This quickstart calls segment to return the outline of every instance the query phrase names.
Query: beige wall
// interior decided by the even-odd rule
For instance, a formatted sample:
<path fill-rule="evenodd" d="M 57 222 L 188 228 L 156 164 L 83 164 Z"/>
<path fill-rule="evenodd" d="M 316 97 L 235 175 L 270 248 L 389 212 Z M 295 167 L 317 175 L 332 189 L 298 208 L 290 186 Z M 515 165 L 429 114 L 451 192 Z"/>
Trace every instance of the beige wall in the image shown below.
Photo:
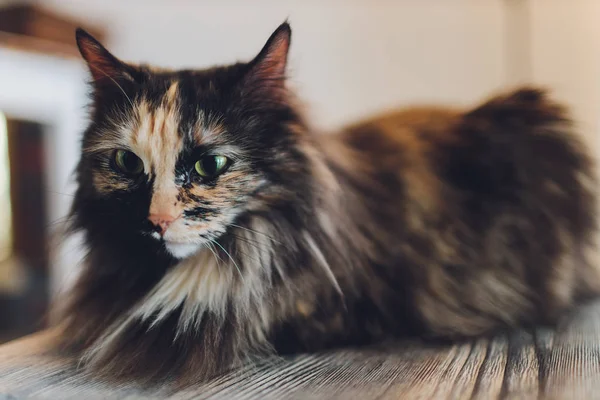
<path fill-rule="evenodd" d="M 329 0 L 195 0 L 39 0 L 42 5 L 107 27 L 111 33 L 108 45 L 120 56 L 135 61 L 145 61 L 173 67 L 200 67 L 252 57 L 279 22 L 289 17 L 294 29 L 291 65 L 292 79 L 320 125 L 336 125 L 387 107 L 409 103 L 428 101 L 470 103 L 499 88 L 527 82 L 542 84 L 552 89 L 559 98 L 569 103 L 588 138 L 595 139 L 600 101 L 600 0 L 594 0 Z"/>
<path fill-rule="evenodd" d="M 506 79 L 504 60 L 503 5 L 501 0 L 327 0 L 257 0 L 185 1 L 127 0 L 44 0 L 43 4 L 93 22 L 101 22 L 111 30 L 110 47 L 118 55 L 131 60 L 151 62 L 166 66 L 179 67 L 184 66 L 199 67 L 251 57 L 258 51 L 272 30 L 288 16 L 294 30 L 291 64 L 293 80 L 318 123 L 325 126 L 336 125 L 388 107 L 415 102 L 471 103 L 502 86 Z"/>
<path fill-rule="evenodd" d="M 598 140 L 600 116 L 600 0 L 578 0 L 574 1 L 554 0 L 530 0 L 531 25 L 532 77 L 534 82 L 550 87 L 560 99 L 567 102 L 573 108 L 573 114 L 582 131 L 595 149 L 596 153 L 600 155 L 600 144 Z"/>

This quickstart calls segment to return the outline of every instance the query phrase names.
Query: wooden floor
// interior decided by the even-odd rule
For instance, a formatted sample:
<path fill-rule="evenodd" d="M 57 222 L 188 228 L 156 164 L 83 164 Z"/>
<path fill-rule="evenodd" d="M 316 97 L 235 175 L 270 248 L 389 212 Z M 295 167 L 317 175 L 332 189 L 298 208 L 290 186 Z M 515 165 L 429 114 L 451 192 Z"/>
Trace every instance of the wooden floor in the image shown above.
<path fill-rule="evenodd" d="M 600 302 L 583 308 L 555 331 L 540 328 L 533 334 L 523 332 L 500 336 L 491 341 L 483 339 L 469 343 L 436 348 L 406 343 L 398 344 L 378 350 L 344 351 L 320 355 L 304 355 L 288 360 L 278 360 L 244 369 L 210 383 L 174 393 L 166 385 L 159 389 L 146 389 L 130 385 L 115 387 L 99 381 L 77 369 L 71 360 L 54 356 L 47 352 L 50 333 L 42 333 L 0 347 L 0 399 L 130 399 L 162 398 L 185 399 L 207 398 L 240 399 L 410 399 L 417 398 L 488 399 L 497 398 L 600 399 Z"/>

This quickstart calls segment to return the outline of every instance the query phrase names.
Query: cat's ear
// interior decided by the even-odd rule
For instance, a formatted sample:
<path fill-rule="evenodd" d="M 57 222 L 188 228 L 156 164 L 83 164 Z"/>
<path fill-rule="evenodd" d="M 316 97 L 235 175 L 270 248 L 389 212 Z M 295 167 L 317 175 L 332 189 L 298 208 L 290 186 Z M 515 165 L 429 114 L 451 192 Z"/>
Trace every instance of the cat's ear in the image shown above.
<path fill-rule="evenodd" d="M 76 42 L 83 59 L 86 61 L 94 83 L 97 87 L 106 84 L 114 84 L 115 81 L 124 80 L 134 80 L 132 73 L 132 67 L 121 61 L 114 56 L 92 36 L 81 28 L 76 29 Z"/>
<path fill-rule="evenodd" d="M 249 69 L 246 75 L 245 80 L 247 84 L 251 84 L 253 88 L 267 94 L 275 95 L 282 92 L 285 87 L 286 71 L 288 55 L 291 41 L 291 27 L 287 21 L 282 24 L 273 32 L 260 52 L 249 64 Z"/>

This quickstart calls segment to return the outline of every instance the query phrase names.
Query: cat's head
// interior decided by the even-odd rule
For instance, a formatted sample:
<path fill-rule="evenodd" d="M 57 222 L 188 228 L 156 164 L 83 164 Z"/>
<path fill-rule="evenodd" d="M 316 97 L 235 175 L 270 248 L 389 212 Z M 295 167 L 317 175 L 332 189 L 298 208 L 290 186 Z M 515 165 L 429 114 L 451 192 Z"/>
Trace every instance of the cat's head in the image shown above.
<path fill-rule="evenodd" d="M 170 71 L 129 64 L 118 59 L 87 33 L 78 29 L 76 41 L 92 75 L 92 121 L 84 136 L 78 174 L 79 187 L 74 205 L 78 225 L 92 234 L 120 240 L 142 236 L 177 258 L 185 258 L 223 235 L 244 215 L 282 204 L 303 192 L 307 170 L 302 150 L 303 126 L 284 83 L 291 31 L 285 22 L 274 32 L 258 55 L 250 62 L 202 70 Z"/>

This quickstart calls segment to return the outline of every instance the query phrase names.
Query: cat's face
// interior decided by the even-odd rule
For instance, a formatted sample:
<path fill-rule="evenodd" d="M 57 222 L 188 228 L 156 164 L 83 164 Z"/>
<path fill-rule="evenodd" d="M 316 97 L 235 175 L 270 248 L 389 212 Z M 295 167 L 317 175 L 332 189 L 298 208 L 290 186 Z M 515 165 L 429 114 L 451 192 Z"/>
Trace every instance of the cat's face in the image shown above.
<path fill-rule="evenodd" d="M 80 189 L 75 204 L 76 212 L 96 213 L 102 217 L 94 219 L 94 224 L 102 225 L 108 233 L 111 229 L 126 230 L 132 235 L 140 235 L 152 238 L 176 258 L 186 258 L 203 247 L 219 245 L 216 241 L 245 213 L 259 211 L 287 193 L 286 171 L 302 170 L 301 156 L 294 148 L 298 135 L 299 120 L 288 100 L 284 84 L 285 67 L 290 36 L 289 27 L 285 23 L 274 33 L 258 56 L 252 62 L 203 71 L 160 71 L 126 64 L 116 59 L 91 37 L 83 32 L 78 32 L 78 44 L 93 76 L 94 106 L 91 125 L 85 134 L 79 172 Z M 90 206 L 85 212 L 76 208 Z"/>

